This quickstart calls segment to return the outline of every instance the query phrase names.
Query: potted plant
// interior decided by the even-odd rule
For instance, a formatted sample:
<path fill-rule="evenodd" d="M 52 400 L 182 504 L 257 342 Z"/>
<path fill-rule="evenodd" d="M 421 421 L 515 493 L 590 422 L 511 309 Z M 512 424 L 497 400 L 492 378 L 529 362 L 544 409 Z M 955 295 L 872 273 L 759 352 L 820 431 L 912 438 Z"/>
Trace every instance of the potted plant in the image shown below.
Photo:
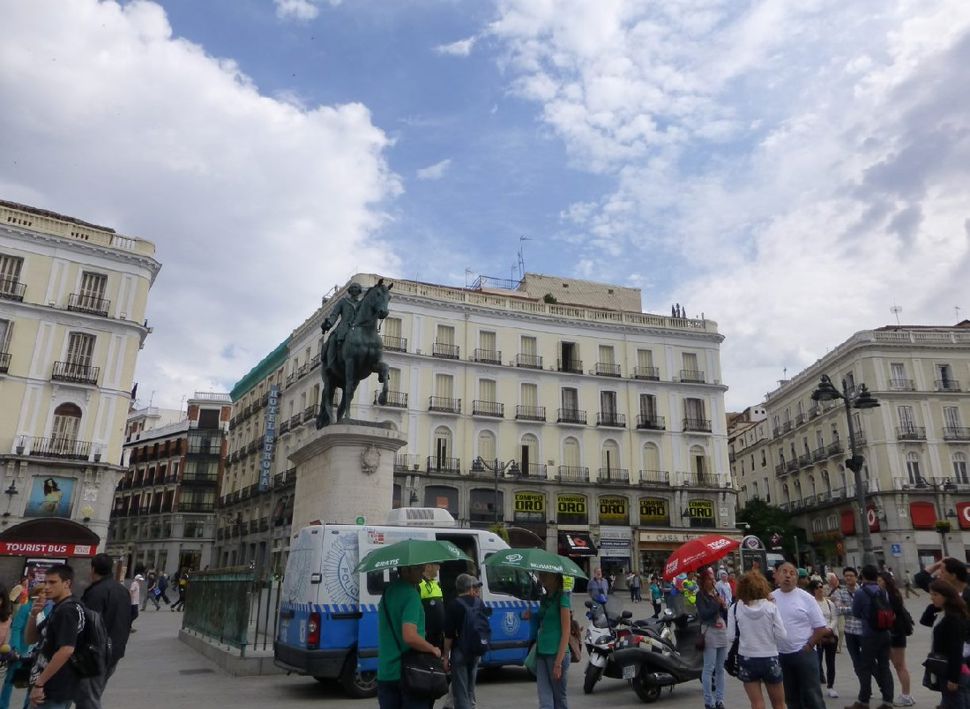
<path fill-rule="evenodd" d="M 939 520 L 935 523 L 936 531 L 942 535 L 951 532 L 951 523 L 947 520 Z"/>

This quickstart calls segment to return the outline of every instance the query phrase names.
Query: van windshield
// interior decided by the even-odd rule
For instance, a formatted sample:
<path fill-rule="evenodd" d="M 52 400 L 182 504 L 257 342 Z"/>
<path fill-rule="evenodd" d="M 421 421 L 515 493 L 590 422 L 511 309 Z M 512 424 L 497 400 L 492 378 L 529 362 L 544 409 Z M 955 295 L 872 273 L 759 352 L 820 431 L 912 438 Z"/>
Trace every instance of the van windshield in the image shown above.
<path fill-rule="evenodd" d="M 533 601 L 541 599 L 541 588 L 537 581 L 531 573 L 520 569 L 485 565 L 486 577 L 488 588 L 493 593 L 509 595 L 521 600 Z M 492 555 L 488 554 L 485 559 Z"/>

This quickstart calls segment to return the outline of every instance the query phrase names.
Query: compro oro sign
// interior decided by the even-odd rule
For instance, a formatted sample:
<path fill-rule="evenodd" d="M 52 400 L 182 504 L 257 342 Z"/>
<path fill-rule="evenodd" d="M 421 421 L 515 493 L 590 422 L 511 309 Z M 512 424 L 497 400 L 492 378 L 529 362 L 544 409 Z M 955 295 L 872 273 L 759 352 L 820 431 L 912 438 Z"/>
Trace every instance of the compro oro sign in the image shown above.
<path fill-rule="evenodd" d="M 545 522 L 546 518 L 546 506 L 545 495 L 541 493 L 529 492 L 516 492 L 513 497 L 514 507 L 514 520 L 518 522 Z"/>
<path fill-rule="evenodd" d="M 587 499 L 584 495 L 570 494 L 564 494 L 557 497 L 557 520 L 560 525 L 567 524 L 573 524 L 584 525 L 588 524 L 588 514 Z"/>
<path fill-rule="evenodd" d="M 639 501 L 639 510 L 640 524 L 646 526 L 669 526 L 670 521 L 668 504 L 666 499 L 660 498 L 641 498 Z"/>
<path fill-rule="evenodd" d="M 716 525 L 713 500 L 690 500 L 687 505 L 687 516 L 690 520 L 691 527 L 715 527 Z"/>
<path fill-rule="evenodd" d="M 618 496 L 603 496 L 599 498 L 599 521 L 601 525 L 619 525 L 624 526 L 629 525 L 629 502 L 626 497 Z"/>

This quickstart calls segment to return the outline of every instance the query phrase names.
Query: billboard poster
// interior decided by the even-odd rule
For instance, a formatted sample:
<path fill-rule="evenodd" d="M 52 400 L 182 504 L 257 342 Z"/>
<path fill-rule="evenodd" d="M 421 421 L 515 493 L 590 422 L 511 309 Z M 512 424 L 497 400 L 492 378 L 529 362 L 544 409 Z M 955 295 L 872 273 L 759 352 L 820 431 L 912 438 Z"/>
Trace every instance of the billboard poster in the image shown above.
<path fill-rule="evenodd" d="M 33 478 L 24 516 L 29 517 L 70 517 L 74 490 L 76 482 L 75 478 L 58 477 L 60 476 L 42 477 L 38 476 Z"/>
<path fill-rule="evenodd" d="M 43 585 L 46 575 L 47 570 L 56 565 L 63 564 L 67 561 L 65 558 L 26 558 L 22 576 L 25 581 L 24 585 L 27 589 L 30 596 L 35 588 Z"/>

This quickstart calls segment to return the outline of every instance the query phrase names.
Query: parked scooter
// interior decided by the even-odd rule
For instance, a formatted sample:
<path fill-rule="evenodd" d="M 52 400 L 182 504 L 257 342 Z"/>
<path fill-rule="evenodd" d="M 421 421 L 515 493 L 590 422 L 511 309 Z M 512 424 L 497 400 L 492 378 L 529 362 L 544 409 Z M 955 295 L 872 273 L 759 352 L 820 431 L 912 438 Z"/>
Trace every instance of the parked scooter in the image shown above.
<path fill-rule="evenodd" d="M 666 647 L 665 651 L 646 651 L 640 656 L 636 673 L 632 680 L 632 686 L 638 697 L 645 703 L 650 703 L 659 699 L 662 689 L 700 678 L 703 670 L 703 653 L 696 650 L 696 641 L 701 628 L 694 615 L 684 615 L 670 621 L 677 628 L 674 643 L 667 640 L 661 641 Z"/>
<path fill-rule="evenodd" d="M 646 639 L 647 630 L 638 629 L 631 621 L 632 613 L 626 610 L 619 616 L 609 616 L 602 606 L 586 600 L 588 624 L 584 634 L 584 641 L 589 659 L 584 675 L 584 693 L 590 694 L 601 677 L 605 676 L 613 678 L 630 680 L 636 675 L 637 657 L 641 643 Z"/>

